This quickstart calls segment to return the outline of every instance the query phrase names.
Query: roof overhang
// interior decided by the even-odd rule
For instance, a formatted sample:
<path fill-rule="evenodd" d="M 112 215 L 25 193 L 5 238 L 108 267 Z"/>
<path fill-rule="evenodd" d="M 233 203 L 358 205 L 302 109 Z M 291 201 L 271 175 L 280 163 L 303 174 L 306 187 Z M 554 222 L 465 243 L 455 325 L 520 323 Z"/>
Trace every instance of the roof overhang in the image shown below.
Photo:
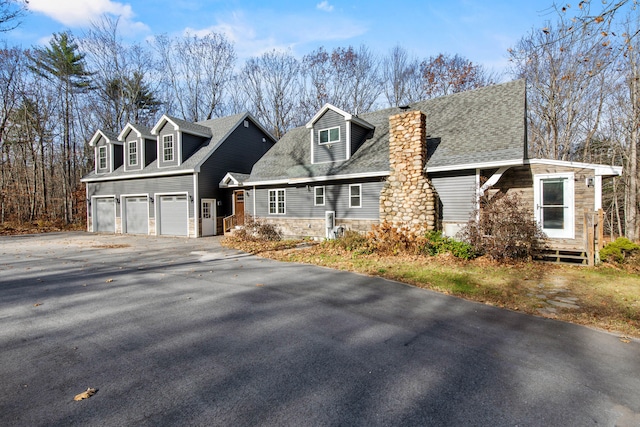
<path fill-rule="evenodd" d="M 107 142 L 117 142 L 107 135 L 101 130 L 97 130 L 94 134 L 92 138 L 90 139 L 89 143 L 90 147 L 91 145 L 93 148 L 98 141 L 102 136 Z"/>
<path fill-rule="evenodd" d="M 192 129 L 181 129 L 178 123 L 177 123 L 168 116 L 164 114 L 151 130 L 151 135 L 157 135 L 166 122 L 172 125 L 175 131 L 178 131 L 190 134 L 207 138 L 211 138 L 212 135 L 210 133 L 202 132 Z"/>
<path fill-rule="evenodd" d="M 95 182 L 116 181 L 123 180 L 143 178 L 157 177 L 168 176 L 183 175 L 187 175 L 196 173 L 195 169 L 186 169 L 182 170 L 165 171 L 157 172 L 153 172 L 141 174 L 130 174 L 114 176 L 92 177 L 87 178 L 83 178 L 79 181 L 88 183 Z"/>
<path fill-rule="evenodd" d="M 126 135 L 129 130 L 135 132 L 138 138 L 144 137 L 153 138 L 153 135 L 144 135 L 137 127 L 130 123 L 126 123 L 128 124 L 126 125 L 118 136 L 118 139 L 123 140 L 125 139 Z"/>
<path fill-rule="evenodd" d="M 576 162 L 558 160 L 546 159 L 527 159 L 524 164 L 536 164 L 560 166 L 575 168 L 592 169 L 596 176 L 621 176 L 623 170 L 622 166 L 607 165 Z"/>
<path fill-rule="evenodd" d="M 339 180 L 360 179 L 384 177 L 389 176 L 389 171 L 377 171 L 375 172 L 368 172 L 348 174 L 338 175 L 333 175 L 313 177 L 305 177 L 258 181 L 245 181 L 243 184 L 244 187 L 251 186 L 280 185 L 294 185 L 318 182 L 323 182 Z"/>
<path fill-rule="evenodd" d="M 362 127 L 373 130 L 375 127 L 369 123 L 339 108 L 327 103 L 319 110 L 316 114 L 305 126 L 309 129 L 313 128 L 316 121 L 322 117 L 329 109 L 344 117 L 346 121 L 350 121 L 357 124 Z"/>
<path fill-rule="evenodd" d="M 502 161 L 484 162 L 462 164 L 458 164 L 441 166 L 429 167 L 428 164 L 425 169 L 426 173 L 443 172 L 460 170 L 481 169 L 486 169 L 499 168 L 509 166 L 520 166 L 525 164 L 525 160 L 520 158 L 521 159 L 506 160 Z"/>
<path fill-rule="evenodd" d="M 240 187 L 243 184 L 231 173 L 227 173 L 220 182 L 219 185 L 220 188 Z"/>

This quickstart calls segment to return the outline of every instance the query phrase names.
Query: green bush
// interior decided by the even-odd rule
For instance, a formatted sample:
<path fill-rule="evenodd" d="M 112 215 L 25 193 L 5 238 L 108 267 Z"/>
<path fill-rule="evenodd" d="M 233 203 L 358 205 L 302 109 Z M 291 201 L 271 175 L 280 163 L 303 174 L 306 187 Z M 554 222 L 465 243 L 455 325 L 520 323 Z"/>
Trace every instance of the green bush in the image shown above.
<path fill-rule="evenodd" d="M 433 231 L 426 234 L 426 242 L 423 247 L 424 252 L 432 256 L 444 253 L 451 253 L 454 257 L 467 260 L 474 258 L 477 256 L 476 252 L 472 245 L 468 243 L 443 236 L 441 232 Z"/>
<path fill-rule="evenodd" d="M 623 263 L 627 257 L 640 249 L 640 245 L 635 244 L 625 237 L 618 237 L 615 241 L 608 244 L 599 252 L 602 261 L 606 261 L 619 263 Z"/>

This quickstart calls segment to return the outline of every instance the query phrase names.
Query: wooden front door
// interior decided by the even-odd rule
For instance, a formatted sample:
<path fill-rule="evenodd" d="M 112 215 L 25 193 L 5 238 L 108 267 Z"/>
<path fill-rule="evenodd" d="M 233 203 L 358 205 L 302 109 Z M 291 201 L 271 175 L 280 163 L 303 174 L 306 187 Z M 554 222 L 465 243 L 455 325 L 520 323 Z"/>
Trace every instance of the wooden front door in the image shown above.
<path fill-rule="evenodd" d="M 234 192 L 234 214 L 236 218 L 236 225 L 244 225 L 244 218 L 245 214 L 244 203 L 244 190 L 239 190 Z"/>

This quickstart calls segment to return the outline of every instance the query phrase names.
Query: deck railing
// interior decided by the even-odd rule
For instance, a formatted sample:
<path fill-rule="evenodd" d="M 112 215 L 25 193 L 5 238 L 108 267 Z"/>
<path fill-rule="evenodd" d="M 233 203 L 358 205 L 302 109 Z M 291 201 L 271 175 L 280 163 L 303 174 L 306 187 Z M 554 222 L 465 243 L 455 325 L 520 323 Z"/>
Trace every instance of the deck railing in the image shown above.
<path fill-rule="evenodd" d="M 223 224 L 224 232 L 225 234 L 232 230 L 237 224 L 237 219 L 235 215 L 230 215 L 232 216 L 228 216 L 223 219 Z"/>

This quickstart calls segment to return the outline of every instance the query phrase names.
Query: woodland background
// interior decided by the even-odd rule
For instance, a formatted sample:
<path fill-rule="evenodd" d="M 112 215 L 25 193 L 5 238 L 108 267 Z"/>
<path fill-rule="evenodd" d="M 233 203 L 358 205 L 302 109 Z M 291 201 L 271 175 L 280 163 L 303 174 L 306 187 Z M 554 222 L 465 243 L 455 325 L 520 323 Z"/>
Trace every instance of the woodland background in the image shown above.
<path fill-rule="evenodd" d="M 365 45 L 336 48 L 329 51 L 321 47 L 299 58 L 286 51 L 272 51 L 239 63 L 232 43 L 221 34 L 170 36 L 157 35 L 152 42 L 125 44 L 119 34 L 118 21 L 104 17 L 83 34 L 54 33 L 48 46 L 23 49 L 0 43 L 0 223 L 54 223 L 70 226 L 83 226 L 86 214 L 84 188 L 79 179 L 94 167 L 93 152 L 87 144 L 97 129 L 119 133 L 128 121 L 152 127 L 163 113 L 195 122 L 248 110 L 278 138 L 293 127 L 306 123 L 327 101 L 352 113 L 361 113 L 521 78 L 527 79 L 529 156 L 592 163 L 623 165 L 624 175 L 606 182 L 604 198 L 607 231 L 613 236 L 624 235 L 635 241 L 640 235 L 638 155 L 640 116 L 640 15 L 635 0 L 623 0 L 606 7 L 599 15 L 591 15 L 588 1 L 579 2 L 571 9 L 555 7 L 557 12 L 544 28 L 530 29 L 507 53 L 511 66 L 501 75 L 456 54 L 444 53 L 428 58 L 417 58 L 400 45 L 387 52 L 375 52 Z M 25 3 L 18 0 L 0 0 L 0 35 L 14 29 L 25 16 Z"/>

